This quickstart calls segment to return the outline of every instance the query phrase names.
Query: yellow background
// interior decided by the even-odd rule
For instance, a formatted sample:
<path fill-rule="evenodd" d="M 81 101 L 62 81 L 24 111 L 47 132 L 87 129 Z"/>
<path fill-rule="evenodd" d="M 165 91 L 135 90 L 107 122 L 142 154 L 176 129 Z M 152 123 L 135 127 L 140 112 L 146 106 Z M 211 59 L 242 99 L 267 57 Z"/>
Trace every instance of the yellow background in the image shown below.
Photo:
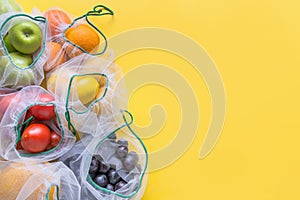
<path fill-rule="evenodd" d="M 148 50 L 131 53 L 117 61 L 122 65 L 125 72 L 141 64 L 152 62 L 167 64 L 173 67 L 185 77 L 193 87 L 197 96 L 201 110 L 201 120 L 198 131 L 197 137 L 186 153 L 178 160 L 170 166 L 149 174 L 149 181 L 143 200 L 172 200 L 176 199 L 195 200 L 201 199 L 208 200 L 228 199 L 233 200 L 288 200 L 300 199 L 299 187 L 300 183 L 300 131 L 299 120 L 300 108 L 299 81 L 300 69 L 300 23 L 299 0 L 128 0 L 124 1 L 70 0 L 18 0 L 28 13 L 35 6 L 43 11 L 51 7 L 60 7 L 77 16 L 88 10 L 98 3 L 104 4 L 112 8 L 116 14 L 113 21 L 107 21 L 102 28 L 108 37 L 133 28 L 146 27 L 161 27 L 175 30 L 192 38 L 204 47 L 215 62 L 223 79 L 227 98 L 227 111 L 225 125 L 220 139 L 216 146 L 209 156 L 203 160 L 198 159 L 200 147 L 208 127 L 211 113 L 210 97 L 202 78 L 196 74 L 188 64 L 173 56 L 166 53 Z M 145 140 L 150 152 L 163 147 L 170 141 L 177 131 L 180 118 L 180 110 L 177 102 L 173 95 L 161 89 L 149 86 L 138 90 L 131 98 L 129 108 L 136 117 L 136 125 L 144 126 L 151 122 L 147 112 L 152 104 L 159 103 L 165 106 L 168 117 L 166 125 L 155 137 Z"/>

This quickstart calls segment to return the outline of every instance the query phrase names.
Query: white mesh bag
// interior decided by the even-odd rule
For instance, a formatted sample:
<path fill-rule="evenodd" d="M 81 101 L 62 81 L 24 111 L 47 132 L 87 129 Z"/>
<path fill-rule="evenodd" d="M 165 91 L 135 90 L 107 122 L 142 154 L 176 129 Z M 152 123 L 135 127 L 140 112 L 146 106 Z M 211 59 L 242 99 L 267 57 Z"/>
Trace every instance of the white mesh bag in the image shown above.
<path fill-rule="evenodd" d="M 127 102 L 126 91 L 124 81 L 122 78 L 122 72 L 120 67 L 113 62 L 113 55 L 112 51 L 108 51 L 105 55 L 95 57 L 93 56 L 82 54 L 60 66 L 59 68 L 48 73 L 47 78 L 47 89 L 58 98 L 58 101 L 65 102 L 65 110 L 60 114 L 65 115 L 66 121 L 69 125 L 70 130 L 74 131 L 81 137 L 84 135 L 89 135 L 94 136 L 101 133 L 97 129 L 114 128 L 115 123 L 120 120 L 119 109 L 126 109 Z"/>
<path fill-rule="evenodd" d="M 17 12 L 10 12 L 0 15 L 0 87 L 5 87 L 18 89 L 30 85 L 40 85 L 44 77 L 43 67 L 48 58 L 48 52 L 45 46 L 47 38 L 47 20 L 41 16 L 33 16 L 25 13 Z M 30 26 L 30 32 L 26 31 L 26 37 L 24 34 L 24 38 L 20 39 L 20 31 L 24 30 Z M 28 38 L 33 39 L 28 43 Z"/>
<path fill-rule="evenodd" d="M 45 101 L 43 100 L 45 96 L 53 97 L 48 91 L 39 86 L 28 86 L 17 92 L 12 101 L 8 106 L 2 118 L 0 125 L 0 156 L 7 160 L 31 159 L 35 159 L 39 161 L 50 161 L 58 158 L 71 149 L 75 142 L 76 138 L 62 121 L 58 111 L 60 109 L 60 105 L 55 101 Z M 56 133 L 60 136 L 59 142 L 53 147 L 50 142 L 48 147 L 36 152 L 36 146 L 40 145 L 34 141 L 31 146 L 30 144 L 29 150 L 23 146 L 22 141 L 24 139 L 23 135 L 29 127 L 34 124 L 37 124 L 44 127 L 52 133 L 52 131 Z M 45 117 L 42 113 L 50 109 L 53 114 Z M 21 140 L 21 145 L 21 149 L 19 143 Z"/>
<path fill-rule="evenodd" d="M 99 199 L 104 200 L 141 199 L 145 189 L 147 181 L 147 176 L 146 172 L 148 161 L 148 156 L 147 151 L 142 141 L 136 133 L 132 130 L 130 126 L 133 121 L 132 115 L 128 112 L 124 110 L 123 115 L 124 123 L 112 132 L 106 132 L 106 137 L 97 137 L 90 140 L 90 143 L 86 144 L 79 142 L 66 154 L 59 159 L 70 167 L 75 174 L 81 186 L 81 199 L 90 199 L 88 200 Z M 127 114 L 129 114 L 129 120 L 125 119 Z"/>
<path fill-rule="evenodd" d="M 49 163 L 37 163 L 33 161 L 21 162 L 0 161 L 0 199 L 11 200 L 71 200 L 80 200 L 80 186 L 73 172 L 61 162 Z"/>

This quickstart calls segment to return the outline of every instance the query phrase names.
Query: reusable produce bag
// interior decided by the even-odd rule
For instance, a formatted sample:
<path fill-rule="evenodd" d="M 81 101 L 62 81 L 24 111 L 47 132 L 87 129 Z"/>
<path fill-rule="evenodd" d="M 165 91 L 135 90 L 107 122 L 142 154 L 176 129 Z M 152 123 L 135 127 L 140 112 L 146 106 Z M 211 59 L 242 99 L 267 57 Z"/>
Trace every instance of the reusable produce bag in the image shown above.
<path fill-rule="evenodd" d="M 11 102 L 8 106 L 4 114 L 0 124 L 0 156 L 7 160 L 15 160 L 31 158 L 40 161 L 50 161 L 58 158 L 71 149 L 75 142 L 76 138 L 68 129 L 65 124 L 62 123 L 58 110 L 60 109 L 60 105 L 56 101 L 46 102 L 41 100 L 46 96 L 53 97 L 49 92 L 39 86 L 29 86 L 24 88 L 16 94 Z M 48 129 L 57 133 L 60 137 L 59 141 L 55 146 L 47 145 L 47 149 L 36 152 L 37 151 L 31 148 L 35 148 L 40 144 L 35 141 L 35 139 L 31 146 L 23 135 L 32 124 L 37 124 L 46 128 L 42 130 Z M 48 108 L 52 109 L 53 115 L 46 119 L 43 115 Z M 23 138 L 27 147 L 29 146 L 27 150 L 23 144 Z M 21 141 L 21 142 L 21 149 L 19 143 Z"/>
<path fill-rule="evenodd" d="M 80 200 L 80 186 L 73 172 L 61 162 L 49 163 L 35 163 L 34 161 L 20 162 L 0 161 L 0 199 L 6 200 L 10 200 L 14 199 L 19 200 L 71 200 Z"/>
<path fill-rule="evenodd" d="M 141 199 L 145 189 L 147 180 L 147 176 L 146 172 L 148 161 L 148 156 L 147 151 L 143 143 L 136 133 L 130 127 L 133 121 L 132 115 L 126 111 L 122 111 L 124 123 L 118 128 L 112 132 L 106 133 L 106 137 L 102 138 L 97 137 L 92 139 L 88 145 L 85 144 L 80 141 L 66 154 L 59 159 L 73 170 L 81 186 L 81 199 L 87 199 L 91 200 L 96 199 L 106 200 L 133 199 Z M 108 178 L 108 183 L 115 184 L 114 188 L 119 188 L 117 191 L 112 191 L 105 187 L 101 187 L 94 181 L 97 176 L 94 172 L 101 174 L 111 174 L 106 177 L 115 177 L 112 179 Z M 115 174 L 113 175 L 109 172 L 117 172 L 119 177 L 117 179 Z M 134 159 L 134 163 L 130 163 L 129 157 Z M 125 115 L 129 115 L 129 120 L 128 122 Z M 95 168 L 95 162 L 98 162 L 98 167 Z M 123 186 L 120 188 L 120 182 L 123 182 Z M 125 148 L 126 152 L 119 151 Z"/>
<path fill-rule="evenodd" d="M 16 12 L 11 12 L 0 15 L 0 87 L 5 87 L 19 89 L 25 86 L 32 85 L 40 85 L 44 77 L 43 67 L 48 58 L 48 53 L 45 47 L 47 36 L 47 22 L 45 18 L 40 16 L 32 16 L 24 13 Z M 31 26 L 32 30 L 41 33 L 41 35 L 37 34 L 33 36 L 37 36 L 37 41 L 31 42 L 32 46 L 28 44 L 28 40 L 20 40 L 23 29 L 25 27 Z M 14 41 L 18 46 L 19 51 L 12 45 L 11 36 L 12 35 L 19 40 Z M 9 39 L 9 42 L 5 41 Z M 40 40 L 42 44 L 39 44 Z"/>
<path fill-rule="evenodd" d="M 94 137 L 97 134 L 101 134 L 97 129 L 113 129 L 115 128 L 114 124 L 120 120 L 119 109 L 126 109 L 127 101 L 124 81 L 122 79 L 122 70 L 113 61 L 113 55 L 112 51 L 109 51 L 100 57 L 98 57 L 82 54 L 60 66 L 61 67 L 48 73 L 47 78 L 47 89 L 56 96 L 59 102 L 64 102 L 65 109 L 61 115 L 65 115 L 65 119 L 69 125 L 70 130 L 77 133 L 81 137 L 84 135 L 90 135 Z"/>
<path fill-rule="evenodd" d="M 48 30 L 49 42 L 46 46 L 52 49 L 50 55 L 51 58 L 44 67 L 44 70 L 47 71 L 54 69 L 65 62 L 71 59 L 75 58 L 79 55 L 84 54 L 95 56 L 103 54 L 106 50 L 107 46 L 107 41 L 105 36 L 98 27 L 94 25 L 90 18 L 97 17 L 105 15 L 114 15 L 113 11 L 105 6 L 101 5 L 97 5 L 90 11 L 79 17 L 75 18 L 71 17 L 68 13 L 61 9 L 57 8 L 52 8 L 43 13 L 43 16 L 47 18 L 49 22 Z"/>

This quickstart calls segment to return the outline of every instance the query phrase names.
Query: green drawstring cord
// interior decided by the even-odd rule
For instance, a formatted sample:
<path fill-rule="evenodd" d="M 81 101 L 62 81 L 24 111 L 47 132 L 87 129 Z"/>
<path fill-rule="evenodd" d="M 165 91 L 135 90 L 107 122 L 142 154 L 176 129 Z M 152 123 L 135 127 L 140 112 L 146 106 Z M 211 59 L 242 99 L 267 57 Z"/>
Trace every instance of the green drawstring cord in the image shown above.
<path fill-rule="evenodd" d="M 70 115 L 68 111 L 65 112 L 65 117 L 68 123 L 68 129 L 72 132 L 75 137 L 77 132 L 76 130 L 72 123 L 71 122 Z"/>

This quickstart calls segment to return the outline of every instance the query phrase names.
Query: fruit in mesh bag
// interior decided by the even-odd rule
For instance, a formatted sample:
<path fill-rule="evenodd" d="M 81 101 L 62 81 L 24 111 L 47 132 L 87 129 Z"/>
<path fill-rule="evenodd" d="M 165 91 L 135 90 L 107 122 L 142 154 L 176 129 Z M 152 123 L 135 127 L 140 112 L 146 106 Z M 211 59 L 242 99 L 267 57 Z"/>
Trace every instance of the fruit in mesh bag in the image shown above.
<path fill-rule="evenodd" d="M 80 77 L 77 77 L 74 79 L 76 87 L 77 94 L 80 101 L 85 105 L 86 105 L 94 101 L 98 93 L 100 85 L 99 83 L 94 77 L 90 76 L 84 76 Z"/>
<path fill-rule="evenodd" d="M 21 135 L 21 139 L 16 145 L 16 149 L 19 150 L 25 151 L 30 154 L 44 152 L 52 149 L 58 146 L 62 141 L 62 133 L 58 130 L 54 130 L 53 131 L 52 126 L 48 126 L 41 121 L 34 118 L 33 117 L 32 121 L 27 124 L 28 125 L 24 124 L 25 128 L 22 127 Z M 28 110 L 24 121 L 31 120 L 29 119 L 33 116 Z"/>
<path fill-rule="evenodd" d="M 58 9 L 50 9 L 44 13 L 44 16 L 46 19 L 47 17 L 49 30 L 52 36 L 54 36 L 62 33 L 63 29 L 69 24 L 71 23 L 71 19 L 67 13 L 62 10 Z"/>
<path fill-rule="evenodd" d="M 7 200 L 12 200 L 17 198 L 21 190 L 26 183 L 34 173 L 39 173 L 40 168 L 36 167 L 35 168 L 30 170 L 25 168 L 24 164 L 18 163 L 11 163 L 3 169 L 1 170 L 0 175 L 0 199 Z M 46 194 L 42 194 L 42 191 L 47 191 L 44 184 L 42 184 L 29 195 L 26 199 L 27 200 L 35 200 L 40 199 L 41 196 L 46 196 Z M 51 187 L 49 196 L 50 196 L 49 200 L 52 200 L 54 190 Z M 41 177 L 40 175 L 39 178 Z"/>
<path fill-rule="evenodd" d="M 43 38 L 42 32 L 39 26 L 34 22 L 27 20 L 17 21 L 9 30 L 8 33 L 4 37 L 4 42 L 9 54 L 9 56 L 4 56 L 0 56 L 0 76 L 6 74 L 4 83 L 6 87 L 15 87 L 31 85 L 34 83 L 34 74 L 32 70 L 28 68 L 33 62 L 32 54 L 36 52 L 41 46 Z M 9 58 L 11 56 L 11 62 Z"/>
<path fill-rule="evenodd" d="M 11 42 L 8 33 L 4 38 L 3 40 L 8 52 L 10 53 L 13 52 L 17 51 L 13 46 Z"/>
<path fill-rule="evenodd" d="M 13 61 L 18 67 L 13 66 L 10 62 L 8 57 L 6 56 L 0 56 L 0 76 L 4 76 L 3 75 L 5 71 L 7 75 L 7 77 L 5 77 L 5 81 L 6 87 L 23 86 L 30 85 L 34 83 L 34 74 L 32 70 L 33 69 L 24 69 L 27 68 L 32 62 L 32 57 L 29 55 L 25 55 L 18 52 L 11 52 L 10 55 Z"/>
<path fill-rule="evenodd" d="M 62 45 L 58 43 L 54 42 L 48 42 L 46 46 L 46 47 L 49 52 L 49 57 L 47 61 L 44 66 L 44 71 L 46 71 L 46 72 L 56 68 L 58 66 L 66 62 L 66 56 L 64 50 L 62 50 Z"/>
<path fill-rule="evenodd" d="M 25 20 L 17 23 L 11 27 L 8 33 L 9 39 L 13 47 L 18 51 L 23 54 L 31 54 L 38 50 L 40 47 L 42 43 L 43 34 L 39 26 L 35 23 L 31 21 Z"/>
<path fill-rule="evenodd" d="M 13 0 L 9 0 L 6 2 L 2 0 L 0 2 L 0 14 L 1 14 L 11 11 L 18 11 L 20 12 L 22 10 L 19 4 L 18 4 Z"/>
<path fill-rule="evenodd" d="M 74 27 L 70 27 L 65 33 L 65 37 L 69 40 L 75 44 L 79 46 L 87 52 L 90 53 L 97 48 L 100 43 L 100 39 L 96 31 L 88 25 L 86 24 L 79 24 L 78 26 Z M 74 46 L 70 44 L 68 44 L 66 48 L 66 52 L 69 57 L 72 58 L 81 54 L 82 52 L 81 50 Z"/>
<path fill-rule="evenodd" d="M 138 163 L 139 157 L 137 153 L 133 151 L 128 152 L 128 141 L 122 138 L 117 141 L 115 140 L 117 139 L 116 134 L 111 134 L 107 142 L 112 143 L 115 149 L 115 158 L 121 162 L 123 167 L 120 169 L 116 169 L 114 163 L 109 163 L 103 159 L 100 155 L 94 155 L 90 165 L 89 174 L 92 179 L 99 187 L 106 188 L 107 190 L 114 191 L 118 192 L 133 180 L 136 180 L 138 176 L 140 176 L 141 171 L 140 166 Z"/>
<path fill-rule="evenodd" d="M 35 101 L 40 103 L 33 105 L 28 109 L 24 115 L 24 119 L 20 130 L 21 140 L 17 144 L 16 148 L 19 150 L 24 150 L 28 153 L 38 153 L 42 152 L 47 151 L 56 147 L 62 142 L 62 136 L 61 132 L 58 127 L 58 123 L 56 117 L 55 106 L 51 103 L 55 100 L 53 96 L 49 94 L 45 93 L 40 93 Z"/>
<path fill-rule="evenodd" d="M 29 55 L 22 54 L 18 52 L 14 52 L 10 53 L 10 55 L 12 59 L 15 64 L 16 65 L 20 68 L 25 68 L 29 66 L 33 61 L 32 57 Z"/>
<path fill-rule="evenodd" d="M 76 101 L 78 100 L 86 107 L 90 105 L 90 103 L 97 99 L 99 99 L 103 96 L 106 85 L 106 80 L 104 77 L 97 75 L 85 75 L 81 76 L 76 76 L 73 80 L 71 85 L 70 96 L 69 101 Z M 47 89 L 53 93 L 61 93 L 62 88 L 68 88 L 70 81 L 70 77 L 74 76 L 68 69 L 60 68 L 58 73 L 55 72 L 51 74 L 47 80 Z M 97 102 L 91 107 L 91 111 L 92 111 L 98 115 L 102 114 L 101 113 L 102 107 L 101 102 Z M 78 123 L 80 122 L 75 122 Z"/>
<path fill-rule="evenodd" d="M 47 149 L 48 145 L 52 144 L 51 143 L 51 132 L 49 128 L 46 125 L 42 124 L 32 124 L 28 126 L 22 134 L 21 141 L 21 145 L 24 149 L 25 150 L 30 153 L 38 153 L 43 151 Z"/>
<path fill-rule="evenodd" d="M 39 120 L 49 120 L 55 117 L 56 115 L 54 107 L 55 106 L 51 104 L 47 105 L 47 104 L 55 101 L 55 99 L 52 95 L 45 93 L 41 93 L 38 98 L 38 102 L 45 103 L 46 105 L 35 105 L 29 108 L 30 111 L 35 118 Z"/>

